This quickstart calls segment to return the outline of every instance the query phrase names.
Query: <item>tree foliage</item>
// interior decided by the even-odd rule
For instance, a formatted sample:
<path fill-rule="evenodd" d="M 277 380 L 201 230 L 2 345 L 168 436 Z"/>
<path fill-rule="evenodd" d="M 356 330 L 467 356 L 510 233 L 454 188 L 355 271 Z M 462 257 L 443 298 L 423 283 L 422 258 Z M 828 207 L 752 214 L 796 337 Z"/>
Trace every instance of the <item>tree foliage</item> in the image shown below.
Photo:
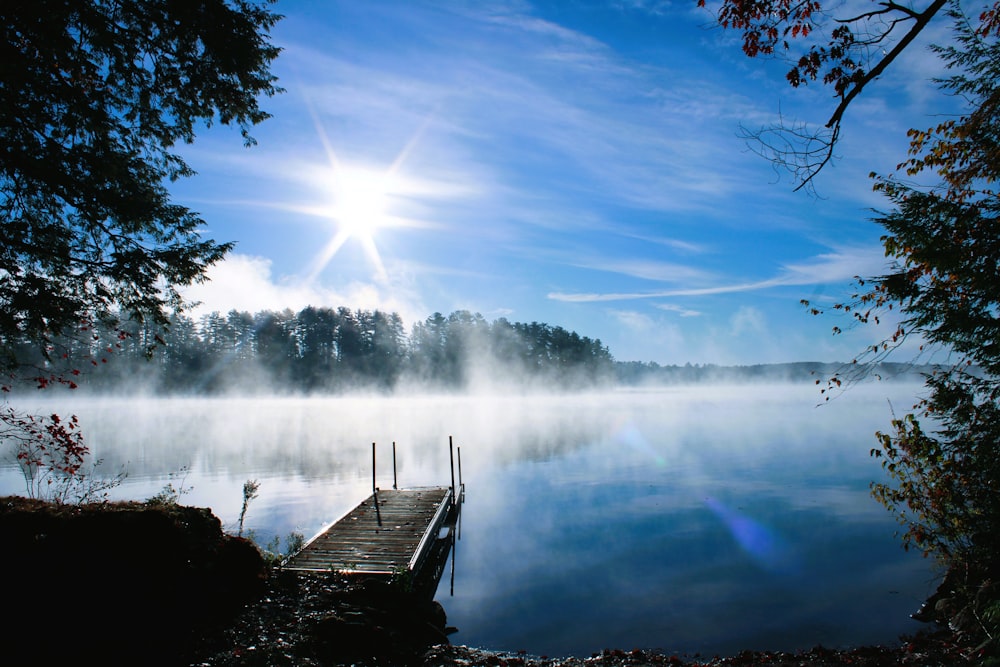
<path fill-rule="evenodd" d="M 796 188 L 811 187 L 812 179 L 832 160 L 846 112 L 857 97 L 886 71 L 932 21 L 940 17 L 953 0 L 925 0 L 914 5 L 898 3 L 894 0 L 872 0 L 869 5 L 836 4 L 834 10 L 827 9 L 817 0 L 722 0 L 716 15 L 720 26 L 741 32 L 743 52 L 750 57 L 770 57 L 786 59 L 790 65 L 785 78 L 791 86 L 797 88 L 815 82 L 832 87 L 836 102 L 824 125 L 818 128 L 799 123 L 781 121 L 778 125 L 754 130 L 744 129 L 744 136 L 751 148 L 788 172 L 798 184 Z M 979 29 L 984 35 L 997 31 L 996 7 L 982 14 Z M 698 0 L 698 6 L 705 7 L 708 0 Z"/>
<path fill-rule="evenodd" d="M 955 44 L 937 50 L 955 74 L 942 82 L 945 88 L 968 100 L 968 113 L 925 131 L 911 131 L 910 158 L 900 166 L 911 176 L 930 171 L 940 177 L 939 187 L 920 190 L 891 178 L 879 178 L 876 186 L 894 203 L 894 209 L 876 220 L 888 231 L 883 240 L 887 256 L 894 260 L 892 272 L 869 283 L 871 288 L 857 300 L 878 310 L 895 305 L 903 314 L 898 337 L 919 337 L 925 345 L 941 346 L 952 355 L 952 366 L 928 378 L 928 394 L 917 407 L 921 418 L 935 427 L 928 433 L 913 414 L 893 421 L 891 432 L 879 435 L 880 447 L 874 454 L 886 456 L 885 467 L 894 483 L 874 485 L 875 496 L 898 514 L 905 527 L 905 541 L 953 565 L 959 563 L 989 569 L 997 568 L 1000 540 L 1000 330 L 1000 201 L 994 186 L 1000 165 L 997 140 L 1000 135 L 1000 48 L 995 35 L 964 21 L 961 14 L 952 12 L 957 27 Z"/>
<path fill-rule="evenodd" d="M 950 354 L 951 364 L 927 378 L 928 395 L 917 406 L 918 414 L 893 420 L 891 432 L 878 434 L 880 446 L 873 454 L 885 457 L 885 467 L 895 486 L 881 482 L 873 487 L 876 497 L 897 514 L 906 528 L 904 540 L 947 562 L 988 562 L 996 558 L 1000 528 L 1000 411 L 997 404 L 1000 399 L 1000 289 L 996 277 L 1000 262 L 1000 211 L 995 197 L 972 203 L 958 203 L 945 196 L 895 186 L 888 189 L 898 208 L 878 220 L 890 233 L 883 239 L 889 256 L 895 260 L 893 272 L 869 282 L 871 289 L 860 295 L 859 301 L 873 306 L 859 313 L 862 319 L 875 316 L 868 312 L 895 306 L 904 314 L 894 340 L 882 343 L 879 353 L 910 337 L 918 337 L 925 347 L 940 346 Z M 933 425 L 933 431 L 924 431 L 921 420 Z"/>
<path fill-rule="evenodd" d="M 167 184 L 194 173 L 173 147 L 193 141 L 196 127 L 215 122 L 238 127 L 246 144 L 254 143 L 249 129 L 269 116 L 258 105 L 258 98 L 279 92 L 268 66 L 279 52 L 268 40 L 268 31 L 279 18 L 266 8 L 271 0 L 203 0 L 195 3 L 166 0 L 8 0 L 0 4 L 0 278 L 0 385 L 5 395 L 18 379 L 32 379 L 40 389 L 56 382 L 74 388 L 84 359 L 97 366 L 108 354 L 126 347 L 129 337 L 117 322 L 122 318 L 140 326 L 166 327 L 172 312 L 184 307 L 177 288 L 204 279 L 205 271 L 232 247 L 201 236 L 202 219 L 197 213 L 172 201 Z M 0 440 L 12 445 L 30 494 L 84 500 L 101 491 L 100 483 L 87 483 L 83 467 L 87 449 L 73 419 L 27 415 L 6 405 L 0 411 Z M 144 338 L 147 351 L 162 339 Z M 79 356 L 68 362 L 71 346 Z"/>
<path fill-rule="evenodd" d="M 194 173 L 173 148 L 179 142 L 191 143 L 199 123 L 237 125 L 247 144 L 253 143 L 249 129 L 267 117 L 256 99 L 279 91 L 269 67 L 279 50 L 268 42 L 268 30 L 279 17 L 250 0 L 210 0 L 190 3 L 165 0 L 8 0 L 0 5 L 0 225 L 0 363 L 7 369 L 18 365 L 18 343 L 26 342 L 49 354 L 52 338 L 121 312 L 131 319 L 167 324 L 170 311 L 181 303 L 176 288 L 202 279 L 207 266 L 219 261 L 231 245 L 200 237 L 203 221 L 197 213 L 171 201 L 167 183 Z"/>
<path fill-rule="evenodd" d="M 933 48 L 950 73 L 938 83 L 964 111 L 927 129 L 911 129 L 909 154 L 897 167 L 898 175 L 871 175 L 892 206 L 874 220 L 886 230 L 882 242 L 891 267 L 885 275 L 859 280 L 859 289 L 849 301 L 834 306 L 862 324 L 880 323 L 889 312 L 898 323 L 889 337 L 871 346 L 860 360 L 883 359 L 909 340 L 918 342 L 923 354 L 941 353 L 948 362 L 926 377 L 926 393 L 909 414 L 893 419 L 889 430 L 879 433 L 871 455 L 882 460 L 886 478 L 871 485 L 874 497 L 893 512 L 903 527 L 903 544 L 935 557 L 947 568 L 952 605 L 952 626 L 981 636 L 995 637 L 1000 625 L 987 611 L 997 609 L 1000 590 L 992 583 L 1000 577 L 1000 249 L 1000 199 L 996 188 L 1000 165 L 1000 2 L 969 18 L 958 2 L 936 0 L 917 10 L 887 0 L 856 16 L 841 18 L 825 44 L 812 46 L 790 69 L 787 80 L 795 87 L 819 78 L 833 86 L 840 101 L 827 125 L 830 151 L 837 137 L 844 110 L 899 54 L 933 17 L 944 17 L 952 22 L 953 40 Z M 773 0 L 752 3 L 725 0 L 720 18 L 744 33 L 744 50 L 749 56 L 790 48 L 784 38 L 814 35 L 820 7 Z M 829 159 L 829 151 L 818 162 L 798 161 L 801 184 L 807 183 Z M 898 27 L 905 31 L 890 46 L 886 41 Z M 918 187 L 912 178 L 931 179 L 931 185 Z M 780 160 L 786 156 L 772 152 L 769 157 Z M 885 50 L 871 50 L 886 42 Z"/>

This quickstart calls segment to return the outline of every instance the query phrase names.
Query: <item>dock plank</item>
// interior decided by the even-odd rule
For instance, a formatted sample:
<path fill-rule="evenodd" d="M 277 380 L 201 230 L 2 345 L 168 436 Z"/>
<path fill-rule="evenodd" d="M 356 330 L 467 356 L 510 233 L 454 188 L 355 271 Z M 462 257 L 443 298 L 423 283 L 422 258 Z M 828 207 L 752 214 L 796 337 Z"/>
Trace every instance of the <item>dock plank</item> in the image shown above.
<path fill-rule="evenodd" d="M 301 571 L 316 571 L 390 575 L 402 568 L 416 570 L 437 534 L 451 504 L 451 491 L 449 487 L 438 488 L 395 490 L 379 490 L 314 538 L 284 565 L 285 569 Z"/>

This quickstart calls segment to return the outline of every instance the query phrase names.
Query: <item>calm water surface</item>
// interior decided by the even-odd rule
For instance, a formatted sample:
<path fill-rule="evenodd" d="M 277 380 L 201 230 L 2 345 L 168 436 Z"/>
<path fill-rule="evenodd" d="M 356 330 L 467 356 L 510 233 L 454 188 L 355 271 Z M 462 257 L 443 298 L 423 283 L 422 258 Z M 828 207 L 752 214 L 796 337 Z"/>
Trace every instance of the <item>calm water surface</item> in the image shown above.
<path fill-rule="evenodd" d="M 235 529 L 246 479 L 261 480 L 260 496 L 251 504 L 245 524 L 262 542 L 297 530 L 309 537 L 364 498 L 372 489 L 371 442 L 378 442 L 378 485 L 392 486 L 391 444 L 396 441 L 399 486 L 450 484 L 448 436 L 459 446 L 467 494 L 454 561 L 454 583 L 447 572 L 437 595 L 457 631 L 453 643 L 543 655 L 589 655 L 606 647 L 653 648 L 682 653 L 723 654 L 746 648 L 779 650 L 892 641 L 921 627 L 907 618 L 933 588 L 936 574 L 928 561 L 900 549 L 892 518 L 868 496 L 868 483 L 882 474 L 869 455 L 875 430 L 887 427 L 892 409 L 904 413 L 920 388 L 915 385 L 859 385 L 825 405 L 815 386 L 688 387 L 575 396 L 261 399 L 79 400 L 39 407 L 78 414 L 90 445 L 108 473 L 126 467 L 129 476 L 113 497 L 145 499 L 169 484 L 185 490 L 182 503 L 211 507 L 229 528 Z M 0 470 L 0 493 L 23 493 L 23 485 L 8 456 Z"/>

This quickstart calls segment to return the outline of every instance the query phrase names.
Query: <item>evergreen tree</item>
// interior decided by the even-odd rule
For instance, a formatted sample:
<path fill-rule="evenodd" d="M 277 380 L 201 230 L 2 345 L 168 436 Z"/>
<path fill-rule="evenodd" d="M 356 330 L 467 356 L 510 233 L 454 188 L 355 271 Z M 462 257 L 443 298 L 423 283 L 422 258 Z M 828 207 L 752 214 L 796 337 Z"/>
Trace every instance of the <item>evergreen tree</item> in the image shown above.
<path fill-rule="evenodd" d="M 193 174 L 173 148 L 177 142 L 192 142 L 199 122 L 237 125 L 249 145 L 251 127 L 267 117 L 256 99 L 279 91 L 269 67 L 279 50 L 268 42 L 268 31 L 279 18 L 264 6 L 240 0 L 210 0 L 188 3 L 165 0 L 8 0 L 0 6 L 0 253 L 0 364 L 9 369 L 20 364 L 18 345 L 26 341 L 48 356 L 55 337 L 77 333 L 81 325 L 117 315 L 167 326 L 172 310 L 182 304 L 177 288 L 203 279 L 205 270 L 222 258 L 232 245 L 204 238 L 199 231 L 205 225 L 198 214 L 172 202 L 165 183 Z"/>

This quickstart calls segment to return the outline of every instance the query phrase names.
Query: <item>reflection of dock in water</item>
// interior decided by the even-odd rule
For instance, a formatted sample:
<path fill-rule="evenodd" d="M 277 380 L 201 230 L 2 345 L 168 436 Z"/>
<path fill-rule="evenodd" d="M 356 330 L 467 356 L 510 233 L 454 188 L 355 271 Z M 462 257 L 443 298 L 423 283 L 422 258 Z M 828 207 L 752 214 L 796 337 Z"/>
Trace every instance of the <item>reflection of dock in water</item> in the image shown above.
<path fill-rule="evenodd" d="M 373 443 L 373 493 L 360 504 L 309 541 L 301 550 L 286 561 L 282 569 L 303 572 L 331 572 L 380 578 L 390 578 L 405 575 L 414 579 L 431 580 L 435 589 L 443 572 L 445 560 L 454 543 L 461 505 L 464 498 L 464 485 L 460 482 L 461 466 L 459 449 L 459 485 L 455 485 L 454 460 L 452 455 L 452 486 L 409 489 L 395 489 L 395 446 L 393 450 L 394 485 L 392 490 L 379 490 L 375 484 Z"/>

